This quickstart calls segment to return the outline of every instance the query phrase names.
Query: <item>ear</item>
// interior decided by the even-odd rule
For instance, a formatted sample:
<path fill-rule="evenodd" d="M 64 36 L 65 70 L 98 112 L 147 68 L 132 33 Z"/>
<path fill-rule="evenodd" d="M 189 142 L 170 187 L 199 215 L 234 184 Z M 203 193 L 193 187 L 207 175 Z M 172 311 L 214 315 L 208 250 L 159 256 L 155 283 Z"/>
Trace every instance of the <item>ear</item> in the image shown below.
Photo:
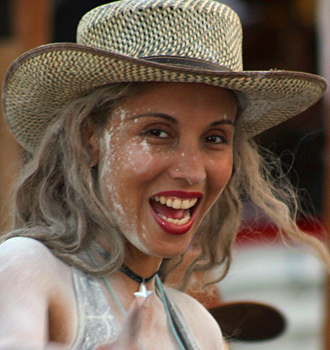
<path fill-rule="evenodd" d="M 85 135 L 87 142 L 89 150 L 90 156 L 90 167 L 93 167 L 97 165 L 99 161 L 99 133 L 96 127 L 90 123 L 86 127 L 85 131 Z"/>

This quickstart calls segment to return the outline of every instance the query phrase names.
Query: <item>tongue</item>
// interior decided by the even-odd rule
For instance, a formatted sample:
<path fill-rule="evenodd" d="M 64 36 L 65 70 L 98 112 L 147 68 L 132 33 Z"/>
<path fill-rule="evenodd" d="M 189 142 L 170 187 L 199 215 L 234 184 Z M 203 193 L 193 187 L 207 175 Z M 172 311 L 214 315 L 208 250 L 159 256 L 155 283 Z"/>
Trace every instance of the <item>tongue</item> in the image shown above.
<path fill-rule="evenodd" d="M 177 219 L 181 220 L 184 216 L 185 209 L 174 209 L 160 203 L 159 202 L 151 201 L 151 204 L 153 208 L 157 214 L 160 214 L 168 218 Z"/>

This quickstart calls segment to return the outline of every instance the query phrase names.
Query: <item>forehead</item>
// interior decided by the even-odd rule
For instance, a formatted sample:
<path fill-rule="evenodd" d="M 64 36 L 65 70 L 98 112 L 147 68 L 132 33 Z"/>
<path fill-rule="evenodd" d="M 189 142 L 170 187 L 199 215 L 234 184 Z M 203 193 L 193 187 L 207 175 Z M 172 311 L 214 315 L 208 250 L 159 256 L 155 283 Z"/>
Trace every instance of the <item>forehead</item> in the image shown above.
<path fill-rule="evenodd" d="M 121 118 L 124 118 L 127 111 L 132 117 L 132 113 L 137 115 L 149 112 L 165 113 L 175 117 L 190 115 L 191 119 L 194 115 L 207 117 L 220 118 L 226 115 L 226 118 L 235 120 L 237 108 L 237 102 L 232 92 L 222 88 L 204 84 L 192 83 L 149 83 L 142 86 L 140 90 L 127 97 L 117 106 L 117 110 L 121 110 Z"/>

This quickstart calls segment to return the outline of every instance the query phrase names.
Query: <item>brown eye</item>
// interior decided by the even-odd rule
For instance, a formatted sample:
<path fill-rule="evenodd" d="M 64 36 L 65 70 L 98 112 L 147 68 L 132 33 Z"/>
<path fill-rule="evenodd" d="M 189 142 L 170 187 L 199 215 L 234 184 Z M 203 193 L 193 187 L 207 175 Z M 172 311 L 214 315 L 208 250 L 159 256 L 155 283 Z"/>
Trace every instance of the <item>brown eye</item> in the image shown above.
<path fill-rule="evenodd" d="M 217 135 L 212 135 L 208 136 L 204 138 L 204 142 L 206 142 L 216 144 L 227 143 L 227 141 L 223 136 Z"/>
<path fill-rule="evenodd" d="M 145 135 L 149 135 L 155 137 L 161 138 L 165 138 L 169 137 L 168 133 L 163 130 L 154 128 L 152 129 L 151 129 L 145 132 Z"/>

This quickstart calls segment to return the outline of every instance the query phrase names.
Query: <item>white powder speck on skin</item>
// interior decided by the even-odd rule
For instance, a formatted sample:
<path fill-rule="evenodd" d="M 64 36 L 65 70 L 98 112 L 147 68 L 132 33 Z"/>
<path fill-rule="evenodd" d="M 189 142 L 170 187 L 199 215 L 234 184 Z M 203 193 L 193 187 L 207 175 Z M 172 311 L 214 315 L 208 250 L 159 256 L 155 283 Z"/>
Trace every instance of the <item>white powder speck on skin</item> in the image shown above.
<path fill-rule="evenodd" d="M 104 129 L 102 136 L 99 142 L 100 142 L 100 148 L 104 149 L 106 157 L 104 158 L 107 160 L 106 164 L 101 164 L 100 169 L 101 167 L 100 175 L 99 173 L 99 178 L 103 178 L 105 172 L 109 172 L 108 171 L 111 166 L 111 147 L 112 133 L 110 128 L 110 130 L 106 129 Z"/>
<path fill-rule="evenodd" d="M 131 206 L 122 198 L 120 198 L 124 184 L 118 181 L 118 176 L 128 170 L 138 175 L 145 173 L 153 159 L 153 155 L 148 141 L 137 136 L 126 140 L 125 128 L 127 117 L 127 111 L 120 106 L 113 114 L 114 123 L 107 126 L 104 130 L 99 141 L 102 159 L 100 159 L 99 178 L 104 199 L 108 204 L 109 210 L 111 210 L 116 221 L 123 231 L 123 233 L 130 242 L 140 250 L 147 254 L 151 254 L 146 243 L 149 237 L 146 231 L 146 227 L 138 219 L 134 208 L 126 208 L 126 205 Z"/>
<path fill-rule="evenodd" d="M 141 142 L 142 148 L 146 151 L 150 151 L 150 146 L 146 140 L 144 140 Z"/>
<path fill-rule="evenodd" d="M 142 224 L 141 231 L 141 235 L 138 235 L 137 232 L 131 231 L 130 238 L 130 242 L 142 252 L 146 253 L 144 254 L 152 255 L 151 251 L 148 249 L 146 244 L 144 243 L 148 241 L 148 237 L 146 233 L 146 228 L 144 224 Z"/>
<path fill-rule="evenodd" d="M 117 108 L 114 113 L 118 113 L 120 116 L 121 121 L 125 120 L 127 114 L 127 110 L 121 106 L 117 107 Z"/>
<path fill-rule="evenodd" d="M 113 150 L 112 143 L 114 136 L 114 130 L 112 126 L 110 129 L 105 128 L 103 132 L 102 136 L 100 140 L 100 146 L 103 151 L 103 158 L 99 168 L 100 168 L 99 181 L 106 181 L 107 176 L 111 179 L 111 175 L 116 167 L 116 161 Z M 117 191 L 114 185 L 110 180 L 106 184 L 106 193 L 110 196 L 115 216 L 120 224 L 124 215 L 124 210 L 120 202 Z M 106 200 L 108 198 L 103 198 Z"/>
<path fill-rule="evenodd" d="M 127 150 L 128 157 L 127 158 L 127 166 L 131 169 L 138 175 L 144 173 L 149 165 L 153 158 L 151 154 L 150 153 L 150 147 L 145 139 L 142 142 L 138 143 L 134 143 L 134 149 L 132 149 L 130 145 Z"/>

